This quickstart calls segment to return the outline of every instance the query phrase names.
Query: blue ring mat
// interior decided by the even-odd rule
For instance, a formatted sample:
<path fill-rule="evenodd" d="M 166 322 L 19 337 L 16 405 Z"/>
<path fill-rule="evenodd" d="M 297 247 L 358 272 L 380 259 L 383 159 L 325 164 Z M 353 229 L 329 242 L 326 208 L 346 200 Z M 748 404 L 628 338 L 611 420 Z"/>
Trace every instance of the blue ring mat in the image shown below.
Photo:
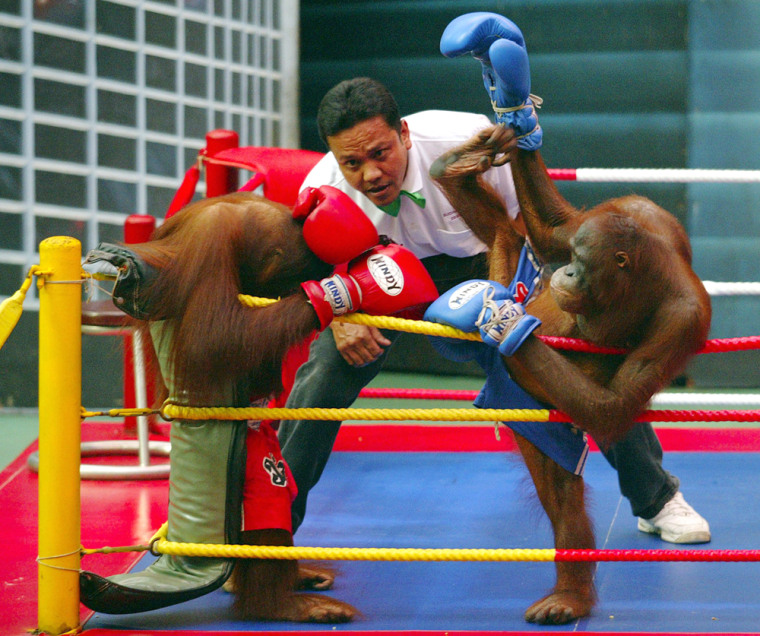
<path fill-rule="evenodd" d="M 554 580 L 554 563 L 396 562 L 342 561 L 334 590 L 327 593 L 355 605 L 364 615 L 358 620 L 345 625 L 239 622 L 230 619 L 231 596 L 220 590 L 190 602 L 142 614 L 119 616 L 96 614 L 83 626 L 88 629 L 238 632 L 327 631 L 474 631 L 663 633 L 667 632 L 754 633 L 760 624 L 760 563 L 627 562 L 599 564 L 596 579 L 599 602 L 591 616 L 557 628 L 530 625 L 522 619 L 525 608 L 548 591 Z M 498 453 L 334 452 L 319 484 L 310 495 L 308 515 L 295 538 L 297 545 L 331 547 L 498 548 L 553 548 L 550 527 L 537 501 L 528 474 L 518 455 Z M 760 509 L 756 476 L 760 470 L 760 454 L 735 452 L 670 452 L 665 454 L 665 468 L 679 477 L 685 497 L 710 523 L 714 541 L 702 546 L 675 546 L 638 531 L 627 501 L 619 493 L 615 473 L 599 453 L 592 453 L 586 469 L 589 506 L 595 525 L 599 549 L 754 549 L 760 542 Z M 148 554 L 136 566 L 144 569 L 154 558 Z"/>

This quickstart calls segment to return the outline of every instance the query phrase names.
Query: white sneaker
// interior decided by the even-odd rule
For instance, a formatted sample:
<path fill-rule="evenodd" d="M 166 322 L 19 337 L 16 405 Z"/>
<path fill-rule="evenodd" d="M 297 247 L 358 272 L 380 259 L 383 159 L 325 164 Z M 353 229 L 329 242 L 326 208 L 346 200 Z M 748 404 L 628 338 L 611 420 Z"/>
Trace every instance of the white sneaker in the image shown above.
<path fill-rule="evenodd" d="M 684 500 L 683 496 L 679 490 L 655 517 L 648 519 L 638 518 L 638 530 L 648 533 L 660 535 L 661 539 L 668 542 L 684 544 L 705 543 L 711 541 L 711 536 L 708 522 L 700 515 Z"/>

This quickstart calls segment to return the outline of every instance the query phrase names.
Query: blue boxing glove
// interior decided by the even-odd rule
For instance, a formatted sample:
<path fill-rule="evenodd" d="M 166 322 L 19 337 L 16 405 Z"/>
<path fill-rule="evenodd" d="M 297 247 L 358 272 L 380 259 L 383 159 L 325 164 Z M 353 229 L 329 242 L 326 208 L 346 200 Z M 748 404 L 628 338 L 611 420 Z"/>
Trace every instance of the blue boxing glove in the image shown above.
<path fill-rule="evenodd" d="M 484 343 L 490 346 L 498 348 L 501 354 L 508 356 L 513 355 L 526 339 L 542 322 L 534 316 L 527 314 L 523 305 L 509 298 L 497 298 L 489 289 L 483 296 L 483 304 L 476 323 Z"/>
<path fill-rule="evenodd" d="M 478 328 L 476 323 L 483 308 L 484 294 L 492 289 L 490 296 L 498 300 L 510 298 L 508 290 L 498 283 L 484 280 L 470 280 L 456 286 L 444 293 L 428 307 L 423 320 L 447 325 L 465 332 L 475 332 Z M 482 342 L 436 336 L 428 336 L 432 346 L 445 358 L 458 362 L 463 362 L 476 359 L 485 346 Z"/>
<path fill-rule="evenodd" d="M 541 105 L 541 99 L 530 94 L 530 70 L 524 38 L 519 28 L 510 20 L 498 14 L 486 12 L 475 12 L 462 15 L 450 22 L 441 37 L 440 50 L 445 57 L 457 57 L 469 52 L 481 62 L 484 83 L 498 122 L 513 127 L 518 137 L 518 147 L 528 150 L 536 150 L 542 146 L 542 132 L 535 109 Z"/>

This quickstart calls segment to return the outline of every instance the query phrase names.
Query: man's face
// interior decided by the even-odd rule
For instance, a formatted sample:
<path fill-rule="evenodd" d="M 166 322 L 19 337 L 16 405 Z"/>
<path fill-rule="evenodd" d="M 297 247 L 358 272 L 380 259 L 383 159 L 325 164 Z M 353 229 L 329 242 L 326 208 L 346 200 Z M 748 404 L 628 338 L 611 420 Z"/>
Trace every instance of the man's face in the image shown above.
<path fill-rule="evenodd" d="M 388 205 L 399 197 L 407 166 L 407 153 L 411 145 L 407 123 L 403 119 L 400 134 L 388 125 L 380 115 L 358 123 L 352 127 L 327 138 L 328 146 L 335 156 L 342 174 L 353 188 L 363 193 L 377 206 Z"/>

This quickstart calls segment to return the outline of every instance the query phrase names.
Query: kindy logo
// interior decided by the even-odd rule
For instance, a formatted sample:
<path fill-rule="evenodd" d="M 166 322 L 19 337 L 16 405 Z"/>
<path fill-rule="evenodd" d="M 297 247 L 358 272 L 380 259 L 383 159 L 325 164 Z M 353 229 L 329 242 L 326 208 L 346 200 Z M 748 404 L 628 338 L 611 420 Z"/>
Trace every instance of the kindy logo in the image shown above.
<path fill-rule="evenodd" d="M 388 296 L 395 296 L 401 293 L 403 289 L 404 283 L 403 273 L 397 263 L 385 254 L 377 254 L 371 256 L 367 261 L 367 265 L 370 273 L 376 282 Z"/>
<path fill-rule="evenodd" d="M 486 288 L 490 286 L 487 281 L 475 281 L 462 287 L 448 299 L 448 307 L 453 310 L 459 309 L 460 307 L 465 305 L 473 298 L 477 295 L 483 292 Z"/>
<path fill-rule="evenodd" d="M 350 295 L 342 281 L 336 277 L 332 277 L 324 282 L 324 289 L 329 296 L 328 300 L 332 306 L 334 315 L 342 315 L 354 309 L 350 302 Z"/>

